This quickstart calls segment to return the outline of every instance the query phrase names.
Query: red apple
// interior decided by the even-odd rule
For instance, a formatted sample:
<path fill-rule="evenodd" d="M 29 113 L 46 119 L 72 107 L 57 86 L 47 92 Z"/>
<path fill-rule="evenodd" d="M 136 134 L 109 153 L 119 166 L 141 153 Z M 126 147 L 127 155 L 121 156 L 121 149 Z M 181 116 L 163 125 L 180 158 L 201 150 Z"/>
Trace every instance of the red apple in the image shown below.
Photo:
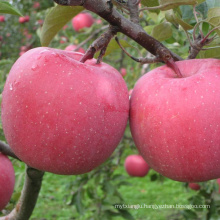
<path fill-rule="evenodd" d="M 29 16 L 25 16 L 23 17 L 19 17 L 19 23 L 25 23 L 29 21 L 30 19 L 30 17 Z"/>
<path fill-rule="evenodd" d="M 193 190 L 197 191 L 200 190 L 201 186 L 197 183 L 189 183 L 188 186 L 190 188 Z"/>
<path fill-rule="evenodd" d="M 0 22 L 5 22 L 5 16 L 0 16 Z"/>
<path fill-rule="evenodd" d="M 126 84 L 121 75 L 117 70 L 105 63 L 97 64 L 95 59 L 88 60 L 84 63 L 78 62 L 83 54 L 49 48 L 40 47 L 28 51 L 19 58 L 11 69 L 6 82 L 2 96 L 2 123 L 6 139 L 13 151 L 19 158 L 30 166 L 40 170 L 61 174 L 82 174 L 90 171 L 104 162 L 112 153 L 121 140 L 127 123 L 129 108 L 128 90 Z"/>
<path fill-rule="evenodd" d="M 78 46 L 74 45 L 70 45 L 66 47 L 65 50 L 67 51 L 71 51 L 76 50 L 74 49 Z M 82 48 L 80 48 L 76 51 L 78 52 L 85 53 L 85 50 Z"/>
<path fill-rule="evenodd" d="M 94 22 L 94 20 L 91 14 L 87 13 L 81 13 L 77 15 L 72 19 L 72 25 L 74 29 L 74 30 L 78 32 L 84 28 L 89 27 L 91 27 Z"/>
<path fill-rule="evenodd" d="M 146 162 L 141 155 L 129 155 L 126 159 L 124 165 L 125 169 L 130 176 L 141 177 L 142 177 L 146 176 L 150 168 Z"/>
<path fill-rule="evenodd" d="M 33 8 L 38 9 L 40 8 L 40 3 L 38 2 L 34 2 L 33 7 Z"/>
<path fill-rule="evenodd" d="M 126 68 L 122 68 L 121 67 L 120 72 L 123 77 L 126 76 L 127 72 Z"/>
<path fill-rule="evenodd" d="M 182 78 L 178 78 L 173 70 L 166 65 L 155 69 L 146 74 L 139 79 L 134 88 L 131 96 L 130 113 L 130 125 L 132 136 L 139 151 L 148 164 L 159 173 L 174 180 L 186 182 L 202 182 L 220 177 L 220 93 L 220 60 L 214 59 L 200 59 L 196 60 L 188 60 L 176 62 L 183 76 Z"/>
<path fill-rule="evenodd" d="M 0 211 L 3 210 L 10 200 L 11 197 L 14 189 L 15 179 L 15 175 L 13 167 L 11 161 L 8 159 L 9 158 L 1 153 L 0 154 L 0 193 Z"/>

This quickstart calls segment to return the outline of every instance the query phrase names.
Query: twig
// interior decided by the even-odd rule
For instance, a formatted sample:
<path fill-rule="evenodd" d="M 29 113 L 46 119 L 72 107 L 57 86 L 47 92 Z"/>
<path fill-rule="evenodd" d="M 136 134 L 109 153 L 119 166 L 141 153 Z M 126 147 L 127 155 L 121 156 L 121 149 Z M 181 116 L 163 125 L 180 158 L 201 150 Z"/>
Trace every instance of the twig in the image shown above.
<path fill-rule="evenodd" d="M 10 146 L 5 143 L 2 141 L 0 141 L 0 152 L 1 152 L 6 155 L 16 159 L 20 160 L 13 152 L 10 147 Z"/>

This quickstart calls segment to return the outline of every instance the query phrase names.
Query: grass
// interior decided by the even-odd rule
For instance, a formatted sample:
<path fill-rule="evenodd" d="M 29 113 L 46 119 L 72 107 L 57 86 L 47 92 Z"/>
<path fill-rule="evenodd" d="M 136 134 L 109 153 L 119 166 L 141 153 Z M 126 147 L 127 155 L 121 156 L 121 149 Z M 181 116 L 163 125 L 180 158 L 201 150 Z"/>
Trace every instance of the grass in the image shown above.
<path fill-rule="evenodd" d="M 152 205 L 174 205 L 178 204 L 185 205 L 190 203 L 186 199 L 197 192 L 185 189 L 182 183 L 166 179 L 162 182 L 158 181 L 150 181 L 150 174 L 155 173 L 152 169 L 149 174 L 149 175 L 143 178 L 129 177 L 125 172 L 121 166 L 119 172 L 120 172 L 128 177 L 128 181 L 133 185 L 129 186 L 122 186 L 119 190 L 122 195 L 124 199 L 125 205 L 135 205 L 139 204 L 143 206 L 141 207 Z M 75 176 L 59 176 L 47 173 L 46 173 L 41 191 L 38 202 L 31 219 L 34 220 L 50 220 L 54 219 L 59 220 L 66 220 L 73 219 L 74 213 L 77 212 L 75 207 L 67 205 L 67 200 L 66 202 L 64 198 L 64 194 L 71 193 L 66 191 L 66 184 L 67 184 L 74 180 Z M 167 217 L 181 210 L 178 209 L 160 208 L 158 209 L 146 208 L 142 208 L 138 209 L 129 209 L 129 212 L 134 216 L 135 220 L 161 220 L 170 219 Z M 124 219 L 120 217 L 116 217 L 115 220 L 119 220 Z M 79 216 L 75 219 L 87 219 Z"/>

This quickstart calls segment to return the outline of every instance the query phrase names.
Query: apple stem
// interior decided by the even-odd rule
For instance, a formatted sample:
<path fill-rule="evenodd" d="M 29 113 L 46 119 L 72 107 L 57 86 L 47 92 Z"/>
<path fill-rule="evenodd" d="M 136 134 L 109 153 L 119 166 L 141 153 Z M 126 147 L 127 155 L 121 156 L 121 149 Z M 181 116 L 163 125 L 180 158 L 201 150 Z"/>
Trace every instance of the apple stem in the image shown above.
<path fill-rule="evenodd" d="M 172 58 L 166 61 L 167 66 L 173 69 L 173 70 L 179 78 L 183 78 L 183 76 L 181 72 L 180 71 L 180 70 L 177 65 Z"/>

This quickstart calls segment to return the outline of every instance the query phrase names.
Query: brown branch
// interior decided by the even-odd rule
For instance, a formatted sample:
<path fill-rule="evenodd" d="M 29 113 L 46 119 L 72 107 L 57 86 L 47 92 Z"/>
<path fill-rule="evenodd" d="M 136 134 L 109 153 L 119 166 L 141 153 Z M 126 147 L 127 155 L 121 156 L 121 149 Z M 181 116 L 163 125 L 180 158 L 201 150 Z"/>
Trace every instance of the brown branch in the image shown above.
<path fill-rule="evenodd" d="M 20 160 L 13 152 L 10 147 L 10 146 L 5 143 L 2 141 L 0 141 L 0 152 L 1 152 L 6 155 L 16 159 Z"/>
<path fill-rule="evenodd" d="M 41 186 L 44 173 L 45 172 L 37 170 L 30 167 L 27 167 L 26 172 L 25 181 L 22 192 L 21 196 L 15 208 L 6 216 L 0 217 L 0 220 L 28 220 L 30 217 L 33 211 L 36 204 L 37 200 L 41 187 Z"/>
<path fill-rule="evenodd" d="M 111 39 L 114 37 L 118 30 L 118 28 L 110 25 L 107 31 L 101 35 L 98 39 L 95 40 L 86 52 L 85 54 L 80 61 L 80 62 L 84 62 L 88 59 L 89 59 L 93 58 L 95 53 L 101 50 L 100 55 L 97 61 L 97 63 L 100 63 L 105 53 L 105 51 Z"/>
<path fill-rule="evenodd" d="M 131 22 L 133 22 L 137 24 L 139 24 L 139 1 L 137 0 L 128 0 L 128 6 L 130 14 L 130 18 Z"/>
<path fill-rule="evenodd" d="M 84 7 L 86 9 L 95 13 L 107 21 L 111 24 L 111 26 L 117 27 L 119 31 L 126 35 L 130 38 L 137 42 L 140 45 L 150 52 L 150 53 L 163 59 L 164 62 L 167 63 L 167 59 L 172 59 L 176 61 L 178 60 L 182 60 L 183 59 L 179 56 L 175 54 L 168 49 L 162 44 L 154 38 L 147 34 L 141 26 L 127 19 L 116 10 L 113 6 L 112 2 L 109 0 L 84 0 L 79 1 L 75 0 L 56 0 L 57 3 L 62 5 L 66 5 L 73 6 L 80 5 Z M 94 52 L 93 50 L 91 53 Z M 165 53 L 166 55 L 163 54 Z"/>

